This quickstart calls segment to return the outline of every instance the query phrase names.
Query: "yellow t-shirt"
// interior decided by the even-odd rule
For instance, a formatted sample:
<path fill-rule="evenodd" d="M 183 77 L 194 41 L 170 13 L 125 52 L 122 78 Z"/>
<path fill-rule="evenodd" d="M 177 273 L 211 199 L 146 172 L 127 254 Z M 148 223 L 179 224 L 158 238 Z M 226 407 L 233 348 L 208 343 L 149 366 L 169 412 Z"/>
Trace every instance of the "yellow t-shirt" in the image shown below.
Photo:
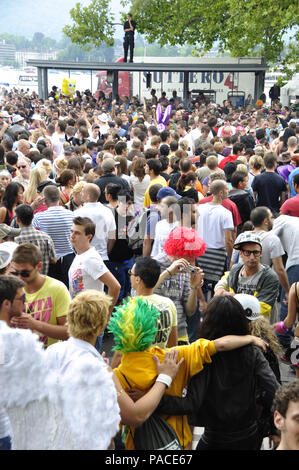
<path fill-rule="evenodd" d="M 155 363 L 152 355 L 156 355 L 161 363 L 164 359 L 166 350 L 163 350 L 157 347 L 152 347 L 145 351 L 128 353 L 123 355 L 121 363 L 114 371 L 124 389 L 128 389 L 130 383 L 130 386 L 147 392 L 155 382 L 157 375 Z M 166 390 L 165 394 L 181 397 L 182 391 L 192 377 L 203 369 L 203 363 L 211 363 L 211 356 L 216 353 L 214 342 L 204 339 L 200 339 L 187 346 L 179 346 L 175 348 L 179 350 L 178 359 L 178 363 L 182 357 L 184 360 L 170 388 Z M 186 416 L 171 416 L 161 415 L 173 428 L 176 432 L 182 446 L 187 450 L 191 450 L 192 440 L 192 434 Z M 126 444 L 126 450 L 134 450 L 134 445 L 131 433 L 128 433 Z M 131 426 L 131 431 L 133 435 L 135 428 Z"/>
<path fill-rule="evenodd" d="M 170 299 L 166 297 L 157 294 L 153 294 L 148 296 L 143 296 L 143 299 L 154 305 L 160 313 L 160 316 L 157 320 L 158 324 L 158 330 L 154 340 L 153 345 L 157 346 L 162 349 L 166 348 L 169 336 L 171 331 L 173 327 L 177 326 L 177 311 L 174 302 Z"/>
<path fill-rule="evenodd" d="M 148 207 L 152 202 L 149 196 L 149 189 L 152 185 L 156 184 L 160 184 L 164 187 L 168 186 L 167 185 L 166 180 L 160 175 L 150 181 L 150 183 L 145 193 L 144 200 L 144 207 Z"/>
<path fill-rule="evenodd" d="M 31 314 L 34 318 L 52 325 L 57 325 L 57 318 L 60 317 L 66 316 L 71 299 L 68 291 L 65 285 L 61 282 L 46 275 L 46 279 L 42 287 L 35 293 L 26 293 L 26 302 L 25 304 L 26 312 Z M 42 341 L 46 347 L 58 341 L 57 339 L 50 338 L 37 332 L 40 337 L 40 341 Z"/>

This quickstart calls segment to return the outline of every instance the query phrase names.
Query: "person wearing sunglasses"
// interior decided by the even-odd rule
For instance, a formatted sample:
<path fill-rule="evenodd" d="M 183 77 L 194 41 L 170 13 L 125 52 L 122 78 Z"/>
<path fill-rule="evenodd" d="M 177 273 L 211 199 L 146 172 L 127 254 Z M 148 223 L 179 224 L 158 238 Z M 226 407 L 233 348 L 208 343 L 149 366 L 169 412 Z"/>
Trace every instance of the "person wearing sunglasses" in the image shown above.
<path fill-rule="evenodd" d="M 261 306 L 261 314 L 269 318 L 275 302 L 278 296 L 279 282 L 277 275 L 270 267 L 261 263 L 262 245 L 260 237 L 256 233 L 248 232 L 241 233 L 234 245 L 235 249 L 240 251 L 241 262 L 232 266 L 231 270 L 224 275 L 216 285 L 214 290 L 216 295 L 233 295 L 242 293 L 256 296 L 259 301 Z"/>
<path fill-rule="evenodd" d="M 17 182 L 21 184 L 24 188 L 26 191 L 29 185 L 31 169 L 31 164 L 30 160 L 26 157 L 20 157 L 17 162 L 18 175 L 14 178 L 14 182 Z"/>
<path fill-rule="evenodd" d="M 26 301 L 24 311 L 21 316 L 14 316 L 11 320 L 11 325 L 17 328 L 30 329 L 39 334 L 41 343 L 43 341 L 45 348 L 59 340 L 66 340 L 68 336 L 65 324 L 68 307 L 70 303 L 70 296 L 66 287 L 62 282 L 48 276 L 41 274 L 42 262 L 42 253 L 38 247 L 30 243 L 23 243 L 16 248 L 13 254 L 10 269 L 10 274 L 19 277 L 25 284 Z"/>

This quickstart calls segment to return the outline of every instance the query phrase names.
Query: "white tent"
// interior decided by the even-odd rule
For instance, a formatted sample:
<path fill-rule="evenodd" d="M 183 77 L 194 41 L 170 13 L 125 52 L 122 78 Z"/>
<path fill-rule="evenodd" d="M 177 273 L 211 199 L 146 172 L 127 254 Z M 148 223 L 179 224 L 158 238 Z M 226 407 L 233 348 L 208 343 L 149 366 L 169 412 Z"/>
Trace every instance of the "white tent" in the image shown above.
<path fill-rule="evenodd" d="M 288 83 L 281 88 L 280 101 L 284 106 L 288 106 L 290 103 L 299 99 L 299 73 L 298 73 L 294 75 L 294 77 Z"/>

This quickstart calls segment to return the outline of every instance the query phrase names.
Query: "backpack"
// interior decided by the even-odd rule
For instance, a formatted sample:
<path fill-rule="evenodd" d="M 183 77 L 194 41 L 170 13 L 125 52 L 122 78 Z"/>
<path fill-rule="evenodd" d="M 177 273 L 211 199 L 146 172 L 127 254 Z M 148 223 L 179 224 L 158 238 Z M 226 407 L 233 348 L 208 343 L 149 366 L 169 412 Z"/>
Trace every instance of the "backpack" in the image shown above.
<path fill-rule="evenodd" d="M 143 424 L 135 429 L 134 438 L 133 436 L 134 445 L 136 450 L 183 450 L 179 440 L 177 435 L 173 428 L 163 418 L 157 414 L 152 414 Z"/>
<path fill-rule="evenodd" d="M 154 412 L 142 425 L 136 428 L 133 436 L 130 426 L 127 427 L 133 439 L 135 450 L 183 450 L 175 430 L 159 415 Z M 131 389 L 131 386 L 124 374 L 122 374 L 128 385 Z"/>
<path fill-rule="evenodd" d="M 144 239 L 146 234 L 147 220 L 150 213 L 150 208 L 144 208 L 140 211 L 136 212 L 134 218 L 129 222 L 127 230 L 128 244 L 131 249 L 135 250 L 142 247 Z"/>

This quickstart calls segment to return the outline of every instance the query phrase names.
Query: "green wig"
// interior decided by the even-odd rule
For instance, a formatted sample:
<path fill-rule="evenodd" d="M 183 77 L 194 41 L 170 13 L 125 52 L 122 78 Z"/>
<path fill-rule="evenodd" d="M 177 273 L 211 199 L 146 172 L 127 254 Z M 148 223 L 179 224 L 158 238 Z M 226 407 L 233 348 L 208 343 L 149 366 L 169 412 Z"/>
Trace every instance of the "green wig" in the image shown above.
<path fill-rule="evenodd" d="M 160 314 L 156 307 L 148 303 L 142 296 L 131 298 L 129 298 L 128 301 L 124 301 L 122 305 L 116 308 L 112 315 L 107 329 L 114 335 L 115 346 L 113 348 L 114 351 L 118 351 L 124 354 L 130 352 L 144 351 L 150 347 L 154 340 L 157 330 L 157 319 L 159 318 Z"/>

